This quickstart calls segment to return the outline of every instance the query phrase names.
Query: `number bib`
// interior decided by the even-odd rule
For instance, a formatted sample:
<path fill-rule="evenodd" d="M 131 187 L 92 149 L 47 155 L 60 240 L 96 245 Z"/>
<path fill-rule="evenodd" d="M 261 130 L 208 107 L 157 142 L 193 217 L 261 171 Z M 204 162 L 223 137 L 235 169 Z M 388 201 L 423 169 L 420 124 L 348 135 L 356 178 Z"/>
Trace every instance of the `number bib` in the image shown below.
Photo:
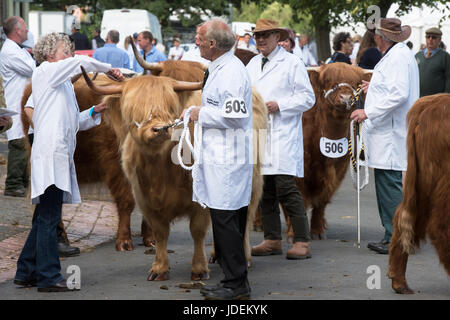
<path fill-rule="evenodd" d="M 348 150 L 348 142 L 347 138 L 343 138 L 338 140 L 331 140 L 327 138 L 323 137 L 320 140 L 320 150 L 323 155 L 330 158 L 338 158 L 343 156 L 347 154 Z"/>
<path fill-rule="evenodd" d="M 244 100 L 239 98 L 231 98 L 227 99 L 222 107 L 222 116 L 226 118 L 244 118 L 249 117 L 249 114 Z"/>

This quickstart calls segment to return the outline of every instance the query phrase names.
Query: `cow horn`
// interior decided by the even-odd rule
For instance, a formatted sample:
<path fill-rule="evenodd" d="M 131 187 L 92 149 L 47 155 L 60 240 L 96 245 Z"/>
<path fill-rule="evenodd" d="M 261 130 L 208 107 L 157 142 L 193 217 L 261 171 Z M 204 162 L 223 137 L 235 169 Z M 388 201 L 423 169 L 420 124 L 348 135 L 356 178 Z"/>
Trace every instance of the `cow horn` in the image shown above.
<path fill-rule="evenodd" d="M 202 89 L 202 82 L 194 82 L 178 81 L 174 81 L 173 87 L 174 91 L 193 91 Z"/>
<path fill-rule="evenodd" d="M 82 73 L 85 80 L 90 89 L 96 93 L 100 95 L 104 95 L 121 94 L 122 92 L 122 85 L 113 85 L 98 87 L 100 86 L 95 85 L 89 77 L 85 70 L 83 66 L 81 66 Z"/>
<path fill-rule="evenodd" d="M 163 68 L 161 64 L 159 63 L 150 63 L 144 60 L 137 50 L 136 46 L 135 46 L 133 41 L 131 41 L 131 45 L 136 59 L 139 64 L 143 69 L 153 71 L 159 73 L 163 71 Z"/>
<path fill-rule="evenodd" d="M 71 78 L 71 82 L 74 83 L 76 82 L 81 78 L 82 74 L 83 73 L 80 73 L 76 75 Z M 98 72 L 96 72 L 93 77 L 92 80 L 93 81 L 97 78 Z"/>

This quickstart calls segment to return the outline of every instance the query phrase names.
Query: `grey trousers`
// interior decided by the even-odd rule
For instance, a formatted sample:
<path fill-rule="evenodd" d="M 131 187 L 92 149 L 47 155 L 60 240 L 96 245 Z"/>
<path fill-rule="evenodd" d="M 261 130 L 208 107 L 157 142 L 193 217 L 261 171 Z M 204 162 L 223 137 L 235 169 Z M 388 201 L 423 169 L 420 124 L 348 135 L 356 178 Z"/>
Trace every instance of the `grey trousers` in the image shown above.
<path fill-rule="evenodd" d="M 275 240 L 281 240 L 281 223 L 279 205 L 280 202 L 290 220 L 294 234 L 294 242 L 310 242 L 310 233 L 308 219 L 305 208 L 303 198 L 297 187 L 293 176 L 285 175 L 264 175 L 264 182 L 263 194 L 261 202 L 261 211 L 264 234 L 264 239 Z"/>
<path fill-rule="evenodd" d="M 29 177 L 28 176 L 28 158 L 27 151 L 25 145 L 25 138 L 20 139 L 10 140 L 8 143 L 8 156 L 7 173 L 7 177 L 5 183 L 5 191 L 12 191 L 20 189 L 27 189 Z"/>

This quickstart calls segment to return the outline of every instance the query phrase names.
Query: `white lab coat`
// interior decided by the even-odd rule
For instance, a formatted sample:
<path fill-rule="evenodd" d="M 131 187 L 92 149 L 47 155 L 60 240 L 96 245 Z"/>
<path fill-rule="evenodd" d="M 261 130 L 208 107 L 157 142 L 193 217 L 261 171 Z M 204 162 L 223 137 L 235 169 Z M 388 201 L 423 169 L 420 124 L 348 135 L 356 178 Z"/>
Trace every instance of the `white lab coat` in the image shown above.
<path fill-rule="evenodd" d="M 18 112 L 18 115 L 12 116 L 13 124 L 11 128 L 6 133 L 8 141 L 23 138 L 24 136 L 22 123 L 20 118 L 21 108 L 21 100 L 24 90 L 30 79 L 36 67 L 35 61 L 33 59 L 26 49 L 21 49 L 17 43 L 9 39 L 4 42 L 0 55 L 0 73 L 4 82 L 5 97 L 7 108 Z"/>
<path fill-rule="evenodd" d="M 247 66 L 253 85 L 261 95 L 265 102 L 276 101 L 280 110 L 272 114 L 273 120 L 272 129 L 269 124 L 264 162 L 262 175 L 275 175 L 282 174 L 303 177 L 304 173 L 303 162 L 303 147 L 302 114 L 313 106 L 315 102 L 315 96 L 305 67 L 299 57 L 285 51 L 281 46 L 268 56 L 269 60 L 261 72 L 262 53 L 254 57 Z"/>
<path fill-rule="evenodd" d="M 31 165 L 31 198 L 33 204 L 39 203 L 39 198 L 49 186 L 54 185 L 64 191 L 63 203 L 80 203 L 81 199 L 78 187 L 73 157 L 76 145 L 76 135 L 78 130 L 86 130 L 96 125 L 100 124 L 101 118 L 98 114 L 93 117 L 89 116 L 90 109 L 80 113 L 71 81 L 71 77 L 79 73 L 81 65 L 89 72 L 108 72 L 111 68 L 110 64 L 102 63 L 92 58 L 85 56 L 78 56 L 52 63 L 44 62 L 36 69 L 32 77 L 34 112 L 33 116 L 34 130 L 34 140 L 32 148 L 30 161 Z"/>
<path fill-rule="evenodd" d="M 411 107 L 419 97 L 420 91 L 418 66 L 410 49 L 404 43 L 399 43 L 392 47 L 389 51 L 375 66 L 368 90 L 365 103 L 365 112 L 369 120 L 365 120 L 368 148 L 368 165 L 373 168 L 403 171 L 407 169 L 406 142 L 407 129 L 406 124 L 406 115 Z"/>
<path fill-rule="evenodd" d="M 252 153 L 252 95 L 250 79 L 245 67 L 239 59 L 235 57 L 232 49 L 211 63 L 209 67 L 209 76 L 202 92 L 202 106 L 199 116 L 198 123 L 202 128 L 202 143 L 197 178 L 194 182 L 194 189 L 193 200 L 202 202 L 210 208 L 224 210 L 236 210 L 248 205 L 251 197 L 253 164 Z M 234 119 L 222 116 L 225 101 L 230 98 L 236 98 L 245 102 L 247 117 Z M 242 138 L 246 141 L 238 144 L 237 148 L 233 138 L 229 137 L 234 134 Z"/>
<path fill-rule="evenodd" d="M 170 48 L 169 52 L 168 59 L 173 60 L 181 60 L 182 57 L 185 52 L 185 51 L 180 45 L 178 48 L 174 46 L 175 47 Z"/>
<path fill-rule="evenodd" d="M 307 45 L 305 45 L 302 49 L 299 44 L 298 38 L 296 38 L 295 41 L 295 45 L 293 49 L 293 54 L 297 55 L 300 59 L 304 62 L 305 66 L 309 67 L 313 66 L 317 66 L 317 62 Z"/>

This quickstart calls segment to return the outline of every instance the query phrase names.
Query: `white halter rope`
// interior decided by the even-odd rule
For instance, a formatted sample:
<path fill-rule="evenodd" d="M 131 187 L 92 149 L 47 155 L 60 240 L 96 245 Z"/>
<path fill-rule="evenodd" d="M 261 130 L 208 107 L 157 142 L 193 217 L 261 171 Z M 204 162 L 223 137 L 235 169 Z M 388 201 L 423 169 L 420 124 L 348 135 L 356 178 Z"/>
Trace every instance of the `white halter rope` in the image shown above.
<path fill-rule="evenodd" d="M 196 193 L 195 188 L 197 182 L 198 170 L 198 166 L 200 162 L 200 156 L 202 141 L 202 128 L 197 122 L 194 126 L 194 147 L 191 142 L 189 127 L 190 114 L 192 110 L 196 106 L 191 106 L 185 113 L 183 120 L 184 127 L 178 144 L 177 153 L 177 157 L 180 165 L 184 170 L 192 171 L 193 189 L 193 193 L 195 197 L 195 200 L 199 203 L 202 208 L 206 208 L 206 206 L 199 198 Z M 189 149 L 192 154 L 194 162 L 192 166 L 188 166 L 183 163 L 182 154 L 183 140 L 185 141 Z"/>
<path fill-rule="evenodd" d="M 359 186 L 359 190 L 361 190 L 366 186 L 367 186 L 369 182 L 369 178 L 368 159 L 366 136 L 365 132 L 364 123 L 361 123 L 359 127 L 360 129 L 360 137 L 359 141 L 355 141 L 354 128 L 354 121 L 351 121 L 350 128 L 350 133 L 351 145 L 349 146 L 351 155 L 352 158 L 353 156 L 356 160 L 356 164 L 353 164 L 351 158 L 351 165 L 350 171 L 354 187 L 358 189 L 357 183 L 357 179 L 355 177 L 355 172 L 359 173 L 359 166 L 361 166 L 359 162 L 359 158 L 362 147 L 364 146 L 365 159 L 362 165 L 365 169 L 364 180 L 361 186 Z"/>
<path fill-rule="evenodd" d="M 139 123 L 136 121 L 134 121 L 136 126 L 137 126 L 138 129 L 140 129 L 149 122 L 152 118 L 152 114 L 150 114 L 149 118 L 146 120 L 140 123 Z"/>
<path fill-rule="evenodd" d="M 332 104 L 334 103 L 329 99 L 330 94 L 334 93 L 338 88 L 343 87 L 349 87 L 352 91 L 354 98 L 357 94 L 357 92 L 350 84 L 346 83 L 340 83 L 334 86 L 326 92 L 324 90 L 324 98 L 329 100 L 328 101 Z M 347 110 L 350 110 L 352 106 L 352 104 L 351 103 L 347 103 Z"/>

